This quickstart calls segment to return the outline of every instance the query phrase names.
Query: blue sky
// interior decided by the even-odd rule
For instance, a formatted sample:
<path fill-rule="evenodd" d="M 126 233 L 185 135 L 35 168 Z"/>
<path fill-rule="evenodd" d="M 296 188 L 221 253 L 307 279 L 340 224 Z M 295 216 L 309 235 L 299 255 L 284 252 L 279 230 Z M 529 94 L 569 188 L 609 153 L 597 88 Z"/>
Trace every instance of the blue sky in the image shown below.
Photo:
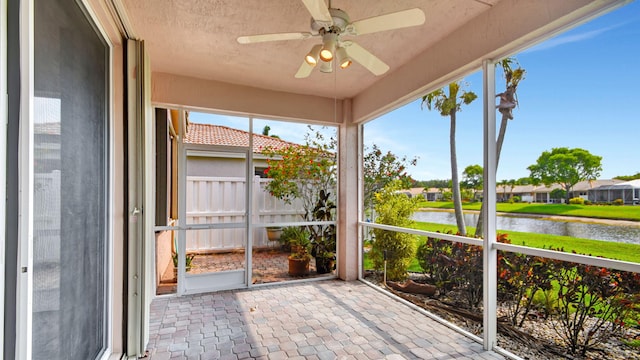
<path fill-rule="evenodd" d="M 618 175 L 629 175 L 640 172 L 640 48 L 640 2 L 636 1 L 632 3 L 514 55 L 527 73 L 518 90 L 519 107 L 514 110 L 514 119 L 509 122 L 496 179 L 515 179 L 529 175 L 527 167 L 534 163 L 543 151 L 556 147 L 578 147 L 603 157 L 601 178 L 611 178 Z M 364 125 L 364 145 L 377 144 L 382 150 L 418 158 L 418 165 L 408 169 L 416 180 L 450 179 L 449 136 L 449 118 L 442 117 L 435 111 L 421 110 L 420 100 L 417 100 Z M 459 112 L 457 122 L 457 137 L 458 166 L 460 173 L 467 165 L 482 164 L 482 102 L 480 98 Z M 301 136 L 306 130 L 306 126 L 290 123 L 256 120 L 253 131 L 260 132 L 267 123 L 272 133 L 290 141 L 301 142 Z M 212 122 L 235 126 L 246 130 L 246 119 L 234 119 L 191 113 L 191 120 L 197 122 Z M 479 71 L 464 78 L 469 90 L 481 96 L 482 77 Z M 505 90 L 500 69 L 497 69 L 497 93 Z"/>

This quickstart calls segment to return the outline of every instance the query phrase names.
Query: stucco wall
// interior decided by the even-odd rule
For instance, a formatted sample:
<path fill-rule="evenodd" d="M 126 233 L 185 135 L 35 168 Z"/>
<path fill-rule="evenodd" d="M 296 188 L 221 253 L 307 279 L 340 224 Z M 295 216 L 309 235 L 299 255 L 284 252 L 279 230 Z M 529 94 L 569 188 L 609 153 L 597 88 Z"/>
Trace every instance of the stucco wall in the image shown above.
<path fill-rule="evenodd" d="M 173 263 L 171 253 L 173 236 L 172 235 L 172 231 L 157 232 L 155 237 L 156 244 L 155 248 L 156 252 L 156 286 L 158 286 L 162 280 L 171 280 L 173 277 Z"/>
<path fill-rule="evenodd" d="M 244 159 L 207 157 L 189 156 L 187 159 L 187 176 L 200 176 L 223 177 L 242 177 L 246 176 L 245 169 Z M 265 160 L 254 160 L 254 168 L 266 168 L 267 165 Z"/>

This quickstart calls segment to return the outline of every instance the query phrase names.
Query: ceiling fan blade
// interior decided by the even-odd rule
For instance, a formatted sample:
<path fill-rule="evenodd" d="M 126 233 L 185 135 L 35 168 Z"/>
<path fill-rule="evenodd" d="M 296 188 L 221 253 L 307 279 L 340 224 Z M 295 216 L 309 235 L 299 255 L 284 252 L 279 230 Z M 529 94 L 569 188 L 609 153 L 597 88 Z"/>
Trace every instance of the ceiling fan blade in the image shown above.
<path fill-rule="evenodd" d="M 351 41 L 342 43 L 348 55 L 355 61 L 359 63 L 367 69 L 377 76 L 381 75 L 385 73 L 389 70 L 389 66 L 381 60 L 364 48 L 356 43 Z"/>
<path fill-rule="evenodd" d="M 359 35 L 396 29 L 421 25 L 425 23 L 425 14 L 421 9 L 416 8 L 406 10 L 387 14 L 356 21 L 351 24 L 355 29 L 355 35 Z"/>
<path fill-rule="evenodd" d="M 299 33 L 282 33 L 266 34 L 245 36 L 241 36 L 237 38 L 237 42 L 241 44 L 257 43 L 264 42 L 276 41 L 291 40 L 299 40 L 306 39 L 314 35 L 310 33 L 297 32 Z"/>
<path fill-rule="evenodd" d="M 307 78 L 311 73 L 314 67 L 310 65 L 305 61 L 303 61 L 296 74 L 295 73 L 295 78 Z"/>
<path fill-rule="evenodd" d="M 327 26 L 333 25 L 333 20 L 330 13 L 328 8 L 324 0 L 301 0 L 311 15 L 314 20 L 322 25 Z"/>

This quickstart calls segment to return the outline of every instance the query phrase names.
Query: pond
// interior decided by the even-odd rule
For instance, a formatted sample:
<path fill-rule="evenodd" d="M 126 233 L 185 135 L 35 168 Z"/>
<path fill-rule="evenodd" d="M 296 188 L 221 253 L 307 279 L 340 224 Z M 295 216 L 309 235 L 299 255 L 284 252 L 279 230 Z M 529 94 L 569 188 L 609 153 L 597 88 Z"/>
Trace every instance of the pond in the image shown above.
<path fill-rule="evenodd" d="M 504 215 L 497 215 L 497 227 L 499 230 L 524 232 L 559 235 L 563 235 L 572 237 L 629 243 L 640 244 L 640 224 L 633 224 L 626 226 L 610 225 L 580 222 L 581 221 L 571 221 L 553 220 L 522 216 Z M 414 214 L 413 219 L 417 221 L 444 224 L 455 224 L 455 216 L 454 212 L 444 211 L 419 211 Z M 465 213 L 465 222 L 467 226 L 475 226 L 478 218 L 478 213 Z"/>

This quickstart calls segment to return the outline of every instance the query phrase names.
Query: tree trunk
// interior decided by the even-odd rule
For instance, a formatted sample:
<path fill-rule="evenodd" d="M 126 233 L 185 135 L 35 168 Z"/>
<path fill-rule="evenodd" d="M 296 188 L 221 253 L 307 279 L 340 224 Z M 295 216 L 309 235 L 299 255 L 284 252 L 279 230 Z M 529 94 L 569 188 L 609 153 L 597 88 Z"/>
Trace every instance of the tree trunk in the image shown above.
<path fill-rule="evenodd" d="M 503 112 L 498 136 L 496 146 L 496 174 L 497 171 L 499 160 L 508 122 L 509 118 L 509 114 L 507 112 Z M 485 211 L 485 202 L 486 196 L 484 196 L 483 199 L 476 227 L 475 236 L 480 237 L 482 236 L 484 223 L 483 222 L 483 215 Z"/>
<path fill-rule="evenodd" d="M 459 182 L 458 175 L 457 160 L 455 136 L 456 130 L 456 112 L 454 108 L 450 114 L 451 121 L 450 128 L 450 147 L 451 165 L 452 187 L 452 194 L 454 205 L 455 214 L 458 231 L 462 236 L 466 236 L 466 228 L 463 215 Z"/>
<path fill-rule="evenodd" d="M 496 147 L 496 171 L 498 166 L 501 152 L 501 150 L 506 132 L 507 125 L 509 119 L 508 114 L 504 113 L 502 116 L 501 123 L 497 140 Z"/>

